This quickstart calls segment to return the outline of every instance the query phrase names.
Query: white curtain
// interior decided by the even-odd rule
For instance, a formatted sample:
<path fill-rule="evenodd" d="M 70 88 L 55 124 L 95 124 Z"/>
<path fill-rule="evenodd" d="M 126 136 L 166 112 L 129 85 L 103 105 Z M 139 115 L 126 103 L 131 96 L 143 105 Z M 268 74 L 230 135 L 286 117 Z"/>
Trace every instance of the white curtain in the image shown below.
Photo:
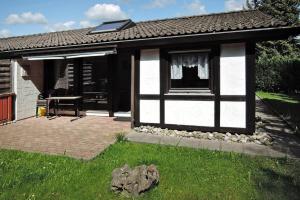
<path fill-rule="evenodd" d="M 207 79 L 209 78 L 208 65 L 208 54 L 206 53 L 192 53 L 190 54 L 176 54 L 172 55 L 171 60 L 171 79 L 182 79 L 183 75 L 183 67 L 189 67 L 187 68 L 197 67 L 198 69 L 198 77 L 201 79 Z"/>

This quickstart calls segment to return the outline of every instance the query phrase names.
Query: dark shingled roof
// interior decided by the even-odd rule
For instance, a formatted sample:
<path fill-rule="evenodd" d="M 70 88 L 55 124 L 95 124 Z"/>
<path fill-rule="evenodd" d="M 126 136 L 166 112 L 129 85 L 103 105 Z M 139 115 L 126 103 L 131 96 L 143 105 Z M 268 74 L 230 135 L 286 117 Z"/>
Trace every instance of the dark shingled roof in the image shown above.
<path fill-rule="evenodd" d="M 139 22 L 134 26 L 120 31 L 95 34 L 88 34 L 94 28 L 89 28 L 65 31 L 31 35 L 7 38 L 0 39 L 0 51 L 8 51 L 55 47 L 75 45 L 89 44 L 105 42 L 113 42 L 140 39 L 184 35 L 189 35 L 203 33 L 222 32 L 254 29 L 265 28 L 269 28 L 287 26 L 288 24 L 273 17 L 256 10 L 246 10 L 233 12 L 212 14 L 196 16 L 184 17 Z"/>

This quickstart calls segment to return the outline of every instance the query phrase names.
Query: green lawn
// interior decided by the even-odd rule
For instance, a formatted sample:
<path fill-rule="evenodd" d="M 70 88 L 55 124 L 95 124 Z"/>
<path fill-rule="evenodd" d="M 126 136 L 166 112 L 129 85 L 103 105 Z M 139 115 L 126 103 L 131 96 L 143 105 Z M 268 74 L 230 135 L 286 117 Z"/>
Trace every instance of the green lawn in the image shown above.
<path fill-rule="evenodd" d="M 114 168 L 122 166 L 127 163 L 132 166 L 153 163 L 157 165 L 160 172 L 160 185 L 140 199 L 158 199 L 175 200 L 186 199 L 191 200 L 202 199 L 299 199 L 300 193 L 300 162 L 286 159 L 275 159 L 260 157 L 250 157 L 243 155 L 185 148 L 133 143 L 129 142 L 120 142 L 111 146 L 103 153 L 91 161 L 81 161 L 65 157 L 45 155 L 4 150 L 0 150 L 0 199 L 51 199 L 56 200 L 79 199 L 83 200 L 96 199 L 120 199 L 120 197 L 113 194 L 110 190 L 111 173 Z"/>
<path fill-rule="evenodd" d="M 294 128 L 297 126 L 299 130 L 300 128 L 300 95 L 288 95 L 280 93 L 271 93 L 259 91 L 259 92 L 255 93 L 267 103 L 271 105 L 273 109 L 274 109 L 283 117 L 292 124 L 293 124 Z"/>

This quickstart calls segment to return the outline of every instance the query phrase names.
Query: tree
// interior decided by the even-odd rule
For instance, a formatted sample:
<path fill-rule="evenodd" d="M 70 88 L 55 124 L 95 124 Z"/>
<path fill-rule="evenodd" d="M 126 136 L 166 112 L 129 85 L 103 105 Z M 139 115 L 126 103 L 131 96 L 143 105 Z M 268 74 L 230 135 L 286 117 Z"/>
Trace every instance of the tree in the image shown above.
<path fill-rule="evenodd" d="M 247 0 L 246 4 L 248 9 L 257 9 L 276 18 L 286 22 L 290 25 L 294 25 L 299 23 L 299 16 L 300 0 Z M 259 49 L 258 50 L 263 52 L 269 55 L 295 55 L 299 55 L 299 48 L 297 40 L 298 39 L 292 38 L 291 39 L 278 41 L 266 42 L 261 43 L 258 45 Z"/>
<path fill-rule="evenodd" d="M 256 47 L 257 53 L 257 58 L 256 67 L 257 74 L 256 81 L 258 89 L 273 90 L 281 90 L 284 88 L 285 91 L 295 90 L 293 85 L 290 89 L 285 85 L 283 88 L 282 84 L 286 76 L 287 70 L 290 73 L 298 74 L 300 66 L 298 68 L 299 63 L 300 51 L 299 38 L 290 38 L 286 40 L 270 41 L 258 43 Z M 299 23 L 299 16 L 300 0 L 247 0 L 246 5 L 248 9 L 257 9 L 278 19 L 286 22 L 290 25 L 294 25 Z M 266 77 L 269 73 L 271 77 Z M 300 79 L 292 77 L 291 79 Z M 300 90 L 300 88 L 296 88 L 296 90 Z"/>
<path fill-rule="evenodd" d="M 247 0 L 246 4 L 247 8 L 252 9 L 258 9 L 281 20 L 288 22 L 291 25 L 297 23 L 298 23 L 299 17 L 299 12 L 300 0 Z"/>

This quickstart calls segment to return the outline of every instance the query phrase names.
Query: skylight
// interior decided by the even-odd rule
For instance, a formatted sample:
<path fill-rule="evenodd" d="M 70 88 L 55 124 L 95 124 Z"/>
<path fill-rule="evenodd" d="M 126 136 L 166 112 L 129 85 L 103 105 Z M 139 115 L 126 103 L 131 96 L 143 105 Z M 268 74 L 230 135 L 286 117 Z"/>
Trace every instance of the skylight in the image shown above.
<path fill-rule="evenodd" d="M 98 26 L 89 33 L 98 33 L 107 32 L 118 31 L 133 25 L 135 24 L 129 19 L 128 20 L 112 21 L 108 22 L 104 22 L 100 25 Z"/>

